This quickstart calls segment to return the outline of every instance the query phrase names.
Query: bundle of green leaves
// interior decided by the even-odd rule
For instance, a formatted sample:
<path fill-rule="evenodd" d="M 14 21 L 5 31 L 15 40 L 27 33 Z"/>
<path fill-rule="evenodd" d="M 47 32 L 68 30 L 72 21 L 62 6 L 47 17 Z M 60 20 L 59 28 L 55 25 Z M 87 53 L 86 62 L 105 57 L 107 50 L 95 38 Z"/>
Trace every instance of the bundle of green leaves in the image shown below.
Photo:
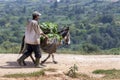
<path fill-rule="evenodd" d="M 63 39 L 62 38 L 62 36 L 58 34 L 58 25 L 54 23 L 49 22 L 46 22 L 42 23 L 40 27 L 45 34 L 50 38 L 57 38 L 59 40 Z M 43 36 L 42 39 L 44 39 Z"/>
<path fill-rule="evenodd" d="M 54 23 L 48 22 L 44 22 L 46 23 L 42 23 L 40 27 L 41 27 L 41 28 L 45 34 L 54 33 L 54 34 L 58 32 L 57 31 L 58 25 Z"/>

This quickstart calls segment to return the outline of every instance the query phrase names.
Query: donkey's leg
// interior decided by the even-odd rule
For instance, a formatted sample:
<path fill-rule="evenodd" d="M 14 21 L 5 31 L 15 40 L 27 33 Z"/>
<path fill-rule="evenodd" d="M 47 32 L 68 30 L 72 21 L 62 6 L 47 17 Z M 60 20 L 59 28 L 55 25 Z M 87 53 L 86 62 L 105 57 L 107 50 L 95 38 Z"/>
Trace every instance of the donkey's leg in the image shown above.
<path fill-rule="evenodd" d="M 50 55 L 52 54 L 49 53 L 47 58 L 42 61 L 41 60 L 41 64 L 42 64 L 46 62 L 49 57 L 50 59 Z"/>
<path fill-rule="evenodd" d="M 54 64 L 57 64 L 59 62 L 55 61 L 55 60 L 53 52 L 52 54 L 52 59 Z"/>
<path fill-rule="evenodd" d="M 35 60 L 32 55 L 31 53 L 30 57 L 32 60 L 35 65 Z"/>

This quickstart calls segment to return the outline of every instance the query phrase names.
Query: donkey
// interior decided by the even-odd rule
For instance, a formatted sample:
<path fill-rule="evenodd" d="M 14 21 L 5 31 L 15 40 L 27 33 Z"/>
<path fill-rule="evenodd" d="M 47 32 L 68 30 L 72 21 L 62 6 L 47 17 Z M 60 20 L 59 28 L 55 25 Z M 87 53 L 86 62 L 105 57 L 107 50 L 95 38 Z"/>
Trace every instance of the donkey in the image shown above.
<path fill-rule="evenodd" d="M 62 40 L 60 41 L 56 38 L 52 38 L 51 40 L 47 39 L 41 40 L 41 45 L 40 43 L 41 48 L 44 52 L 48 53 L 48 55 L 42 62 L 41 60 L 41 64 L 45 63 L 46 62 L 48 58 L 50 58 L 51 55 L 52 57 L 53 63 L 57 64 L 57 61 L 55 61 L 54 54 L 56 51 L 58 47 L 59 46 L 63 44 L 67 45 L 70 44 L 70 36 L 69 27 L 67 27 L 58 32 L 59 35 L 62 36 Z M 19 53 L 24 53 L 25 49 L 26 50 L 24 42 L 25 36 L 24 36 L 22 40 L 21 48 Z M 31 58 L 34 63 L 35 63 L 35 61 L 32 55 L 30 55 Z M 24 63 L 23 61 L 23 65 L 26 65 L 25 61 Z"/>

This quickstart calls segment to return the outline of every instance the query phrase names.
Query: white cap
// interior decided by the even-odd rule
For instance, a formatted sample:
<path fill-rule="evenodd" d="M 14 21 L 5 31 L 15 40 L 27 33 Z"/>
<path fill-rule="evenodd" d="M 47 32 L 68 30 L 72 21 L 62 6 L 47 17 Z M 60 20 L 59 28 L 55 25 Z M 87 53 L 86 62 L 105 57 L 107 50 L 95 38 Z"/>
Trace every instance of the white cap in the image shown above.
<path fill-rule="evenodd" d="M 39 11 L 34 11 L 32 15 L 36 15 L 41 16 L 41 13 L 37 12 Z"/>

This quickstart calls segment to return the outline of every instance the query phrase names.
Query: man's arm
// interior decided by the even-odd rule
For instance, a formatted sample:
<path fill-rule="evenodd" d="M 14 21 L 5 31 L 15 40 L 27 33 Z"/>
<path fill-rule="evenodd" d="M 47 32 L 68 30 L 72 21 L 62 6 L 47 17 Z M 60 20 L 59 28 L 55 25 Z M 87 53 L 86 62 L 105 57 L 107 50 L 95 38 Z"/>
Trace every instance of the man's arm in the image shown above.
<path fill-rule="evenodd" d="M 38 24 L 34 24 L 34 29 L 36 33 L 45 37 L 46 38 L 48 38 L 48 36 L 46 36 L 40 28 L 40 26 Z"/>

